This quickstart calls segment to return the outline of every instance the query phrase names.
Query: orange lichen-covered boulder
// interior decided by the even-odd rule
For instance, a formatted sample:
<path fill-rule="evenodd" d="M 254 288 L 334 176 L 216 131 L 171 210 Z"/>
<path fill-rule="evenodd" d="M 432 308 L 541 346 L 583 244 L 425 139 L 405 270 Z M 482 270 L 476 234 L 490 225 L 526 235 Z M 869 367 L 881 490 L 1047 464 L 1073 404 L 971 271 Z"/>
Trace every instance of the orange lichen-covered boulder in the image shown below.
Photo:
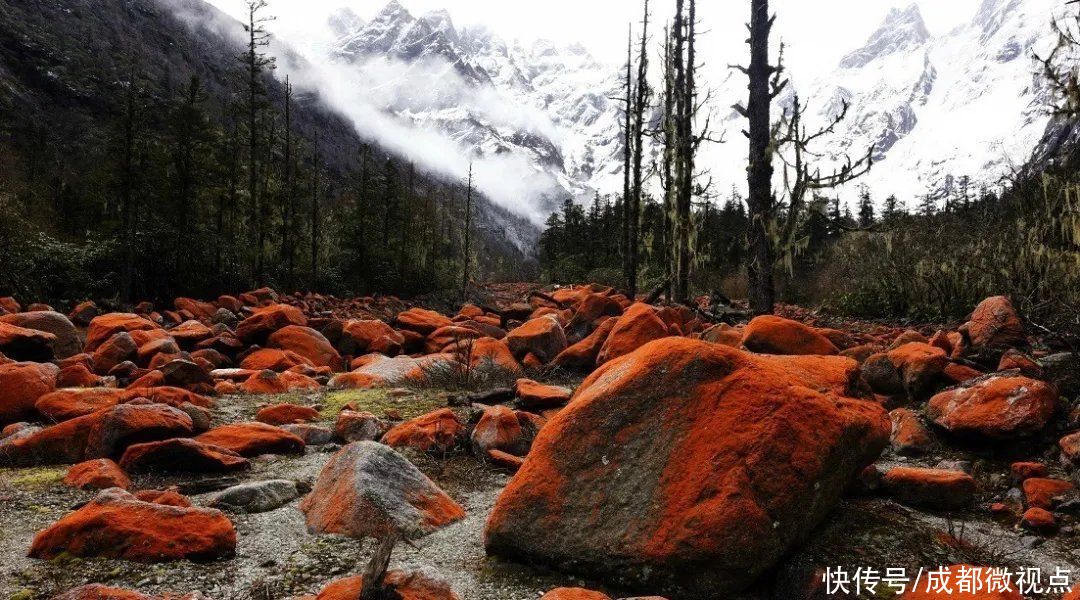
<path fill-rule="evenodd" d="M 300 504 L 310 532 L 340 534 L 355 538 L 380 538 L 395 530 L 411 540 L 422 537 L 464 517 L 464 510 L 405 458 L 387 446 L 369 441 L 350 443 L 332 457 L 323 469 L 311 492 Z"/>
<path fill-rule="evenodd" d="M 354 371 L 335 376 L 329 383 L 330 388 L 343 389 L 362 389 L 378 387 L 390 387 L 412 383 L 420 383 L 426 380 L 431 373 L 446 369 L 459 369 L 462 365 L 446 355 L 433 355 L 416 358 L 405 356 L 397 356 L 392 358 L 377 355 Z"/>
<path fill-rule="evenodd" d="M 929 433 L 914 411 L 904 408 L 899 408 L 890 412 L 890 417 L 892 421 L 892 432 L 890 440 L 894 452 L 901 455 L 917 455 L 926 453 L 931 449 L 933 443 Z"/>
<path fill-rule="evenodd" d="M 124 453 L 120 461 L 120 466 L 131 473 L 144 472 L 222 473 L 243 470 L 250 467 L 250 463 L 238 454 L 227 449 L 187 438 L 176 438 L 168 440 L 131 445 Z"/>
<path fill-rule="evenodd" d="M 964 565 L 953 565 L 930 571 L 936 574 L 933 578 L 927 575 L 918 580 L 910 582 L 911 589 L 899 596 L 897 600 L 1024 600 L 1017 587 L 1009 578 L 1006 571 L 993 568 Z M 968 591 L 960 586 L 966 581 L 971 588 L 980 591 Z"/>
<path fill-rule="evenodd" d="M 886 492 L 900 502 L 913 506 L 934 509 L 960 509 L 970 505 L 974 499 L 976 484 L 972 477 L 962 472 L 935 469 L 896 467 L 885 473 L 882 483 Z"/>
<path fill-rule="evenodd" d="M 315 366 L 310 360 L 292 351 L 274 348 L 263 348 L 250 353 L 244 357 L 240 365 L 241 369 L 256 371 L 270 370 L 277 372 L 283 372 L 298 366 Z"/>
<path fill-rule="evenodd" d="M 515 412 L 506 406 L 497 405 L 485 408 L 483 414 L 473 430 L 471 437 L 472 446 L 477 455 L 483 457 L 491 450 L 499 450 L 518 455 L 524 454 L 527 448 L 521 425 Z"/>
<path fill-rule="evenodd" d="M 383 321 L 377 320 L 348 320 L 343 327 L 343 337 L 351 340 L 351 346 L 344 350 L 349 354 L 360 355 L 371 353 L 377 353 L 393 357 L 401 352 L 405 343 L 404 337 Z"/>
<path fill-rule="evenodd" d="M 72 589 L 53 597 L 52 600 L 158 600 L 157 598 L 134 591 L 116 588 L 112 588 L 99 584 L 89 584 Z"/>
<path fill-rule="evenodd" d="M 131 481 L 122 469 L 112 460 L 103 458 L 84 462 L 74 465 L 68 469 L 64 481 L 65 485 L 85 490 L 100 490 L 114 488 L 128 489 L 131 485 Z"/>
<path fill-rule="evenodd" d="M 445 408 L 402 423 L 393 428 L 382 437 L 382 443 L 394 447 L 410 447 L 423 452 L 443 453 L 456 448 L 465 438 L 465 426 L 451 409 Z"/>
<path fill-rule="evenodd" d="M 598 369 L 580 386 L 570 404 L 551 419 L 539 433 L 525 463 L 500 496 L 486 525 L 485 542 L 488 552 L 688 597 L 725 597 L 747 586 L 821 522 L 856 475 L 879 456 L 889 439 L 890 423 L 887 413 L 876 403 L 841 397 L 857 367 L 853 360 L 835 357 L 777 357 L 753 355 L 731 348 L 683 338 L 668 338 L 651 343 Z"/>
<path fill-rule="evenodd" d="M 927 406 L 927 414 L 940 426 L 954 433 L 977 436 L 994 439 L 1011 439 L 1035 434 L 1043 430 L 1053 415 L 1057 405 L 1057 394 L 1053 387 L 1041 381 L 1024 377 L 992 375 L 965 383 L 959 387 L 945 391 L 933 397 Z"/>
<path fill-rule="evenodd" d="M 265 454 L 303 454 L 305 446 L 303 440 L 281 428 L 261 423 L 254 422 L 250 423 L 237 423 L 220 426 L 196 437 L 197 441 L 224 448 L 245 457 L 253 457 Z"/>
<path fill-rule="evenodd" d="M 595 330 L 579 342 L 568 347 L 556 357 L 553 363 L 556 366 L 570 371 L 589 372 L 593 370 L 597 363 L 597 358 L 607 339 L 617 322 L 616 318 L 607 318 Z"/>
<path fill-rule="evenodd" d="M 400 327 L 427 336 L 439 328 L 451 326 L 453 323 L 449 318 L 437 312 L 419 308 L 412 308 L 397 315 L 396 321 Z"/>
<path fill-rule="evenodd" d="M 90 424 L 85 451 L 86 458 L 119 457 L 129 445 L 191 435 L 194 427 L 191 417 L 180 409 L 161 404 L 139 404 L 129 403 L 116 406 L 90 415 L 93 419 Z"/>
<path fill-rule="evenodd" d="M 1030 507 L 1036 507 L 1048 510 L 1054 508 L 1059 499 L 1073 492 L 1076 488 L 1071 482 L 1050 478 L 1029 478 L 1024 481 L 1022 485 L 1026 503 Z"/>
<path fill-rule="evenodd" d="M 93 363 L 98 373 L 107 374 L 115 367 L 123 362 L 137 360 L 138 346 L 129 333 L 125 332 L 119 332 L 101 343 L 93 353 Z"/>
<path fill-rule="evenodd" d="M 51 347 L 53 356 L 58 359 L 63 359 L 79 354 L 82 350 L 82 344 L 75 326 L 65 315 L 50 311 L 43 311 L 39 312 L 29 312 L 0 316 L 0 322 L 7 323 L 19 327 L 51 334 L 56 338 Z"/>
<path fill-rule="evenodd" d="M 517 380 L 515 386 L 515 393 L 517 401 L 517 405 L 521 408 L 529 410 L 540 410 L 564 406 L 569 402 L 572 392 L 566 387 L 545 385 L 529 379 L 522 378 Z"/>
<path fill-rule="evenodd" d="M 43 396 L 55 390 L 56 382 L 60 369 L 54 364 L 26 362 L 0 364 L 0 425 L 22 421 L 33 417 L 36 413 L 35 404 Z"/>
<path fill-rule="evenodd" d="M 175 560 L 211 560 L 232 555 L 236 546 L 236 532 L 231 522 L 219 510 L 170 506 L 139 500 L 121 489 L 111 489 L 102 492 L 90 503 L 61 519 L 35 536 L 29 552 L 32 558 L 51 559 L 65 553 L 72 556 L 117 558 L 140 562 L 159 562 Z"/>
<path fill-rule="evenodd" d="M 892 395 L 905 393 L 914 398 L 926 398 L 932 390 L 949 363 L 948 357 L 942 349 L 923 343 L 911 342 L 883 353 L 873 355 L 865 360 L 862 367 L 863 377 L 874 391 L 881 394 Z"/>
<path fill-rule="evenodd" d="M 269 347 L 290 351 L 305 358 L 317 367 L 328 367 L 336 371 L 342 370 L 344 364 L 340 355 L 327 338 L 317 331 L 308 327 L 291 325 L 283 328 L 270 335 L 267 341 Z"/>
<path fill-rule="evenodd" d="M 475 329 L 455 325 L 440 328 L 428 335 L 424 345 L 427 353 L 438 353 L 444 351 L 463 351 L 475 340 L 485 336 Z"/>
<path fill-rule="evenodd" d="M 274 332 L 290 325 L 307 326 L 307 319 L 300 309 L 292 306 L 279 304 L 272 304 L 255 310 L 252 315 L 240 322 L 236 329 L 236 336 L 245 343 L 263 343 L 268 336 Z"/>
<path fill-rule="evenodd" d="M 303 374 L 288 371 L 280 373 L 270 370 L 265 370 L 252 374 L 240 387 L 241 391 L 248 394 L 280 394 L 299 389 L 317 390 L 322 387 L 317 381 Z"/>
<path fill-rule="evenodd" d="M 400 600 L 459 600 L 459 598 L 445 582 L 436 580 L 421 572 L 413 573 L 398 571 L 391 571 L 386 574 L 383 583 L 384 587 L 393 591 Z M 362 577 L 357 576 L 338 580 L 328 585 L 315 597 L 309 600 L 355 600 L 360 597 L 363 585 Z"/>
<path fill-rule="evenodd" d="M 543 595 L 539 600 L 611 600 L 610 596 L 602 593 L 582 588 L 556 588 Z"/>
<path fill-rule="evenodd" d="M 814 329 L 800 322 L 769 315 L 754 318 L 745 329 L 743 341 L 744 346 L 750 351 L 764 354 L 787 355 L 834 355 L 839 353 L 837 347 L 826 337 Z"/>
<path fill-rule="evenodd" d="M 50 333 L 21 327 L 0 321 L 0 352 L 11 359 L 43 362 L 54 358 L 53 348 L 57 343 L 57 337 Z"/>
<path fill-rule="evenodd" d="M 278 404 L 260 409 L 257 413 L 255 419 L 260 422 L 277 426 L 288 424 L 303 423 L 311 422 L 319 419 L 320 415 L 319 411 L 311 407 L 301 406 L 293 404 Z"/>
<path fill-rule="evenodd" d="M 93 318 L 88 328 L 85 348 L 85 352 L 93 352 L 103 343 L 117 333 L 124 332 L 130 333 L 134 331 L 147 331 L 160 329 L 159 325 L 139 315 L 127 313 L 110 313 Z"/>
<path fill-rule="evenodd" d="M 562 325 L 554 318 L 546 316 L 530 320 L 507 334 L 505 340 L 509 348 L 516 358 L 522 359 L 528 354 L 532 354 L 545 364 L 553 360 L 563 351 L 567 348 L 567 340 Z"/>
<path fill-rule="evenodd" d="M 977 352 L 985 351 L 1000 352 L 1009 348 L 1027 346 L 1027 340 L 1022 321 L 1008 298 L 1003 296 L 987 298 L 977 306 L 968 322 L 959 329 L 970 340 L 971 349 Z"/>
<path fill-rule="evenodd" d="M 508 346 L 504 341 L 489 337 L 483 337 L 472 341 L 470 346 L 466 346 L 469 353 L 468 364 L 471 369 L 496 369 L 512 373 L 518 373 L 522 372 L 522 367 L 510 350 Z"/>
<path fill-rule="evenodd" d="M 635 351 L 644 345 L 652 341 L 668 337 L 668 327 L 657 315 L 655 310 L 649 305 L 642 303 L 638 303 L 629 307 L 616 321 L 611 331 L 607 336 L 597 356 L 596 364 L 600 365 Z"/>

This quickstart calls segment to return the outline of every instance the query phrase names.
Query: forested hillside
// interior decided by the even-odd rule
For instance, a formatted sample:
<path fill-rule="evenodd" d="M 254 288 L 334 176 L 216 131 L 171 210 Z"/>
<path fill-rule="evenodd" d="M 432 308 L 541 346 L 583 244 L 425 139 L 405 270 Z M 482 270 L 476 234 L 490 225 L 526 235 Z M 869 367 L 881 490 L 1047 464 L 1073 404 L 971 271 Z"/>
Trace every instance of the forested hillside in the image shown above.
<path fill-rule="evenodd" d="M 200 24 L 229 20 L 199 0 L 2 0 L 0 10 L 0 199 L 5 217 L 0 223 L 0 286 L 3 292 L 57 301 L 84 298 L 163 298 L 183 292 L 208 295 L 267 284 L 288 290 L 415 293 L 460 286 L 464 266 L 467 182 L 438 178 L 358 137 L 351 125 L 323 107 L 315 93 L 290 89 L 275 77 L 257 12 L 255 46 L 244 47 L 242 25 L 234 23 L 235 40 Z M 472 276 L 527 278 L 531 250 L 511 241 L 516 231 L 530 232 L 532 226 L 473 193 L 469 258 Z"/>

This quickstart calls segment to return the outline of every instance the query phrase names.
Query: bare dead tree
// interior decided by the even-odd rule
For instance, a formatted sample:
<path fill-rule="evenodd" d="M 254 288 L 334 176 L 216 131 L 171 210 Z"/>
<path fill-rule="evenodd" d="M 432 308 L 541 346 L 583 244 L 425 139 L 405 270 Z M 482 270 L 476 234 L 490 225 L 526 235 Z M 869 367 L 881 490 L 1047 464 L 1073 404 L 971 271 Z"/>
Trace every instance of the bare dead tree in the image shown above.
<path fill-rule="evenodd" d="M 774 146 L 771 119 L 771 103 L 785 88 L 788 81 L 782 78 L 783 68 L 769 63 L 769 40 L 776 16 L 769 16 L 769 0 L 751 0 L 751 18 L 748 28 L 751 59 L 748 67 L 734 66 L 749 77 L 749 96 L 746 106 L 737 105 L 733 108 L 748 121 L 748 128 L 743 132 L 749 142 L 748 171 L 748 205 L 750 221 L 748 240 L 750 259 L 748 264 L 749 298 L 752 312 L 756 314 L 769 314 L 773 312 L 775 301 L 773 274 L 774 254 L 769 231 L 773 218 L 774 197 L 772 187 Z"/>
<path fill-rule="evenodd" d="M 401 534 L 394 529 L 381 540 L 368 564 L 362 574 L 362 581 L 361 592 L 358 600 L 395 600 L 400 597 L 397 593 L 386 588 L 384 584 L 386 575 L 394 548 L 401 539 Z"/>
<path fill-rule="evenodd" d="M 637 296 L 638 261 L 640 253 L 640 223 L 643 200 L 643 179 L 642 166 L 644 150 L 644 141 L 645 113 L 651 102 L 652 91 L 648 81 L 648 51 L 649 1 L 645 0 L 638 64 L 633 110 L 634 119 L 633 128 L 633 185 L 631 199 L 627 208 L 630 231 L 628 250 L 628 293 L 631 299 Z"/>
<path fill-rule="evenodd" d="M 812 149 L 815 143 L 835 132 L 836 127 L 846 118 L 850 105 L 844 101 L 840 112 L 824 126 L 816 130 L 810 130 L 803 123 L 804 105 L 796 94 L 791 111 L 781 121 L 779 135 L 775 142 L 783 167 L 783 178 L 787 202 L 786 219 L 779 225 L 776 237 L 778 253 L 790 269 L 793 256 L 797 253 L 802 245 L 796 238 L 801 217 L 807 204 L 807 195 L 841 186 L 866 174 L 873 165 L 873 144 L 857 160 L 846 156 L 843 163 L 829 171 L 824 172 L 813 161 L 821 156 Z"/>
<path fill-rule="evenodd" d="M 749 121 L 745 134 L 749 141 L 748 200 L 750 223 L 748 238 L 750 261 L 748 265 L 751 310 L 755 314 L 771 314 L 775 304 L 774 270 L 778 255 L 788 261 L 797 249 L 797 227 L 804 212 L 808 193 L 837 187 L 864 175 L 872 165 L 872 148 L 858 160 L 845 159 L 844 164 L 825 174 L 813 161 L 820 157 L 812 151 L 812 144 L 833 133 L 848 111 L 846 103 L 838 116 L 816 131 L 809 131 L 803 123 L 804 106 L 796 95 L 791 111 L 774 125 L 771 120 L 771 104 L 786 88 L 789 82 L 784 76 L 782 45 L 776 65 L 770 64 L 769 42 L 776 15 L 770 16 L 768 0 L 751 0 L 751 21 L 749 25 L 751 56 L 750 67 L 732 66 L 749 76 L 749 97 L 747 106 L 738 105 L 733 108 Z M 778 198 L 772 187 L 775 155 L 779 155 L 784 165 L 784 194 Z M 786 207 L 784 220 L 780 223 L 780 211 Z"/>
<path fill-rule="evenodd" d="M 473 196 L 473 166 L 470 162 L 468 176 L 467 189 L 465 203 L 464 247 L 463 252 L 463 259 L 462 280 L 461 295 L 463 301 L 467 296 L 469 277 L 470 279 L 471 255 L 472 206 Z"/>
<path fill-rule="evenodd" d="M 633 41 L 632 24 L 628 28 L 624 110 L 625 121 L 624 126 L 624 181 L 623 204 L 623 260 L 624 282 L 628 294 L 632 297 L 636 292 L 636 276 L 631 259 L 631 242 L 633 223 L 630 206 L 632 193 L 631 176 L 631 168 L 633 152 L 633 134 L 632 125 L 633 103 L 633 81 L 632 77 L 633 59 Z"/>

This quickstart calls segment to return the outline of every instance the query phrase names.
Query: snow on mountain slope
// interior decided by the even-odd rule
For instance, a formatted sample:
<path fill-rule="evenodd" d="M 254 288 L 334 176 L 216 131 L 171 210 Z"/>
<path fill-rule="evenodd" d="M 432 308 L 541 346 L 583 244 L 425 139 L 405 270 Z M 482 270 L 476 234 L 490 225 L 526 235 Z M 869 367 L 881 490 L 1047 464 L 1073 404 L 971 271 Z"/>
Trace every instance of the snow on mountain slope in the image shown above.
<path fill-rule="evenodd" d="M 963 175 L 977 185 L 994 185 L 1028 159 L 1046 130 L 1045 95 L 1030 55 L 1035 48 L 1047 41 L 1054 0 L 985 0 L 971 21 L 938 38 L 930 35 L 917 5 L 893 10 L 863 46 L 844 56 L 833 72 L 814 81 L 803 81 L 793 72 L 792 92 L 809 104 L 807 121 L 823 123 L 849 103 L 848 116 L 821 148 L 824 165 L 873 150 L 876 166 L 865 180 L 880 199 L 893 192 L 911 205 L 926 192 L 940 197 Z M 334 58 L 371 75 L 371 91 L 386 112 L 413 125 L 442 133 L 479 157 L 499 157 L 509 164 L 528 165 L 512 173 L 526 199 L 508 199 L 537 222 L 568 195 L 583 200 L 595 192 L 620 193 L 622 184 L 621 96 L 622 68 L 597 61 L 581 46 L 561 48 L 542 41 L 531 45 L 505 41 L 484 27 L 456 28 L 446 10 L 416 17 L 393 0 L 369 24 L 344 14 L 334 24 L 354 23 L 330 49 Z M 718 190 L 745 184 L 745 145 L 739 132 L 745 125 L 729 107 L 745 97 L 745 79 L 724 67 L 710 67 L 701 77 L 713 91 L 714 130 L 726 133 L 727 144 L 705 146 L 698 163 L 709 171 Z"/>

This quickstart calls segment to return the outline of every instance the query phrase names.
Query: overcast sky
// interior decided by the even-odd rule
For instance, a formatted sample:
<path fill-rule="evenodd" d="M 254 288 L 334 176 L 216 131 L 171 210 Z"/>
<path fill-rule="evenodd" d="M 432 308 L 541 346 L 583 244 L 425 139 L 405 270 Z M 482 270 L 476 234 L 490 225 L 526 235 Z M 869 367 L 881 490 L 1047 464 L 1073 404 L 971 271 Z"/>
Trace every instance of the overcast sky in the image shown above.
<path fill-rule="evenodd" d="M 437 9 L 448 9 L 457 26 L 481 24 L 489 26 L 503 38 L 527 41 L 543 38 L 562 43 L 580 42 L 599 58 L 619 62 L 624 52 L 627 22 L 640 22 L 640 3 L 636 0 L 545 0 L 538 2 L 499 0 L 400 0 L 414 15 Z M 831 70 L 846 53 L 861 46 L 892 8 L 910 5 L 911 0 L 774 0 L 773 9 L 778 13 L 779 31 L 790 47 L 789 63 L 795 73 L 811 78 Z M 707 36 L 702 40 L 704 60 L 726 64 L 742 60 L 745 53 L 743 23 L 748 19 L 749 3 L 742 0 L 703 0 L 698 8 Z M 338 8 L 347 6 L 366 19 L 370 19 L 386 4 L 386 0 L 271 0 L 271 10 L 280 16 L 275 26 L 280 34 L 296 42 L 323 29 L 327 16 Z M 981 0 L 919 0 L 919 4 L 931 34 L 945 33 L 974 16 Z M 654 18 L 666 20 L 674 5 L 673 0 L 652 0 Z M 232 14 L 241 14 L 244 0 L 209 0 Z"/>

